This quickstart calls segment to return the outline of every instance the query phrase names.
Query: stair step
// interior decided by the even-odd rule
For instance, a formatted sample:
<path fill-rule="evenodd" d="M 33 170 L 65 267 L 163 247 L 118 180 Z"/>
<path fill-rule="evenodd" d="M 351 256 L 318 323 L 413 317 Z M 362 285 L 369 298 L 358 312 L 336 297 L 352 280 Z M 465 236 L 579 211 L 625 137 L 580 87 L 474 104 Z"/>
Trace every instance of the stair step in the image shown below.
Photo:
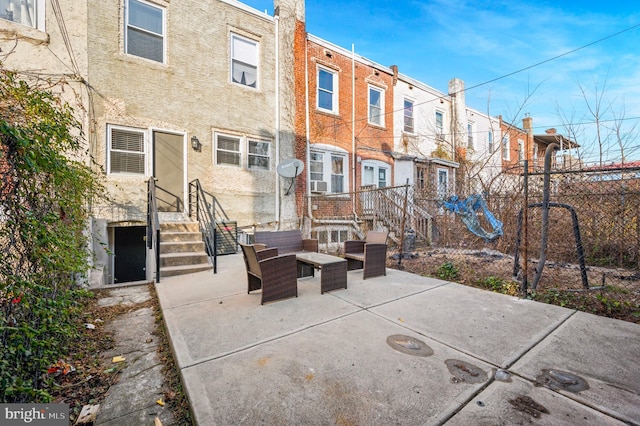
<path fill-rule="evenodd" d="M 202 234 L 199 232 L 174 232 L 166 231 L 161 233 L 161 238 L 162 242 L 183 242 L 202 241 Z"/>
<path fill-rule="evenodd" d="M 184 265 L 177 266 L 165 267 L 160 267 L 160 277 L 167 277 L 188 274 L 205 271 L 212 270 L 213 266 L 208 263 L 204 264 Z"/>
<path fill-rule="evenodd" d="M 161 269 L 165 267 L 187 265 L 191 265 L 208 263 L 208 257 L 205 251 L 201 252 L 195 252 L 173 253 L 161 254 L 160 259 Z"/>
<path fill-rule="evenodd" d="M 196 222 L 162 222 L 160 225 L 161 233 L 164 232 L 199 232 L 199 224 Z"/>
<path fill-rule="evenodd" d="M 160 247 L 160 251 L 161 255 L 165 254 L 178 253 L 201 253 L 205 252 L 205 245 L 202 240 L 198 241 L 192 241 L 166 242 L 161 242 Z"/>

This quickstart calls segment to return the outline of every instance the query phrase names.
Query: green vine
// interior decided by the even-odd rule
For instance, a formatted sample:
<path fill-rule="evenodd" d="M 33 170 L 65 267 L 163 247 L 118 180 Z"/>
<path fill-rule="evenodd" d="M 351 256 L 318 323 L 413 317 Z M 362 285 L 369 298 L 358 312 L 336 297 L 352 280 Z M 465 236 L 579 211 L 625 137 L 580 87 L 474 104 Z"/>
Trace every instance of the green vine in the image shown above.
<path fill-rule="evenodd" d="M 48 371 L 50 366 L 67 355 L 67 344 L 78 335 L 80 311 L 89 293 L 79 285 L 90 265 L 89 241 L 86 232 L 90 202 L 104 191 L 101 182 L 84 160 L 86 156 L 80 123 L 75 118 L 71 107 L 49 91 L 28 83 L 3 67 L 0 62 L 0 242 L 0 399 L 4 402 L 49 402 L 49 389 L 56 384 Z"/>

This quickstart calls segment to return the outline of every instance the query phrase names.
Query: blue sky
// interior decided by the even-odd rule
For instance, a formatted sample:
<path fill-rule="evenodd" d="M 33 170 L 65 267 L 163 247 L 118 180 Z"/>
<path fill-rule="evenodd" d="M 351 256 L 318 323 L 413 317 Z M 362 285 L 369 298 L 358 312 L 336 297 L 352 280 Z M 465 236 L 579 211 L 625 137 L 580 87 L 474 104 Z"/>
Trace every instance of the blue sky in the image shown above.
<path fill-rule="evenodd" d="M 604 121 L 600 126 L 601 134 L 608 135 L 612 128 L 619 127 L 626 160 L 640 160 L 640 6 L 634 1 L 542 1 L 386 0 L 306 0 L 307 32 L 350 50 L 353 43 L 356 53 L 382 65 L 398 65 L 400 72 L 446 93 L 449 80 L 456 77 L 465 80 L 467 105 L 475 109 L 498 116 L 521 127 L 524 114 L 531 114 L 536 134 L 554 126 L 560 133 L 568 134 L 566 124 L 571 123 L 585 160 L 597 161 L 601 150 L 605 161 L 620 161 L 621 151 L 617 137 L 612 137 L 600 144 L 596 143 L 593 111 L 597 110 Z M 273 2 L 268 0 L 240 0 L 245 4 L 273 15 Z"/>

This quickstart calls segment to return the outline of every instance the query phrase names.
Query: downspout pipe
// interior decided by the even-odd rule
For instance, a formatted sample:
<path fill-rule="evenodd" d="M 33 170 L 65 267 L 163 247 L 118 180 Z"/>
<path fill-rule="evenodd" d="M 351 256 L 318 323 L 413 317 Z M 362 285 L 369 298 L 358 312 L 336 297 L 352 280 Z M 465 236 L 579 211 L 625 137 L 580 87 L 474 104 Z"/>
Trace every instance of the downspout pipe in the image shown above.
<path fill-rule="evenodd" d="M 351 119 L 352 133 L 352 192 L 354 195 L 352 198 L 352 209 L 354 220 L 357 220 L 356 205 L 356 181 L 357 153 L 356 149 L 355 128 L 355 79 L 355 45 L 356 44 L 352 43 L 352 89 L 352 115 Z"/>
<path fill-rule="evenodd" d="M 305 35 L 305 77 L 305 130 L 306 152 L 305 151 L 306 159 L 306 189 L 305 193 L 307 198 L 308 215 L 311 221 L 312 219 L 313 221 L 311 200 L 310 183 L 310 122 L 309 90 L 308 71 L 308 37 Z"/>
<path fill-rule="evenodd" d="M 280 116 L 280 69 L 279 46 L 280 42 L 279 25 L 279 16 L 274 16 L 275 26 L 275 114 L 275 148 L 276 168 L 280 161 L 280 133 L 281 129 Z M 281 192 L 280 177 L 276 172 L 275 195 L 275 209 L 276 229 L 280 229 L 281 203 Z"/>

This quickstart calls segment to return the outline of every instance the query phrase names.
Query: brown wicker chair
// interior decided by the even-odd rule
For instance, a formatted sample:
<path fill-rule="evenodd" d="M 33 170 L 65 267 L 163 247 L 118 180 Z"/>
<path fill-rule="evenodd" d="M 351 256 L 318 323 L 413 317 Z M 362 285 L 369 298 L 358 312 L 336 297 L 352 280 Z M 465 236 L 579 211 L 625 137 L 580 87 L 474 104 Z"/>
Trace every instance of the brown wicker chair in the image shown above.
<path fill-rule="evenodd" d="M 363 269 L 363 279 L 379 276 L 386 275 L 386 261 L 387 243 L 388 232 L 384 231 L 368 231 L 365 240 L 355 240 L 345 241 L 344 246 L 344 256 L 348 263 L 348 270 Z"/>
<path fill-rule="evenodd" d="M 248 293 L 257 290 L 262 289 L 261 304 L 272 301 L 297 296 L 297 263 L 295 254 L 283 255 L 278 255 L 277 248 L 264 249 L 259 245 L 248 245 L 240 244 L 243 252 L 245 264 L 247 272 L 248 288 Z"/>

